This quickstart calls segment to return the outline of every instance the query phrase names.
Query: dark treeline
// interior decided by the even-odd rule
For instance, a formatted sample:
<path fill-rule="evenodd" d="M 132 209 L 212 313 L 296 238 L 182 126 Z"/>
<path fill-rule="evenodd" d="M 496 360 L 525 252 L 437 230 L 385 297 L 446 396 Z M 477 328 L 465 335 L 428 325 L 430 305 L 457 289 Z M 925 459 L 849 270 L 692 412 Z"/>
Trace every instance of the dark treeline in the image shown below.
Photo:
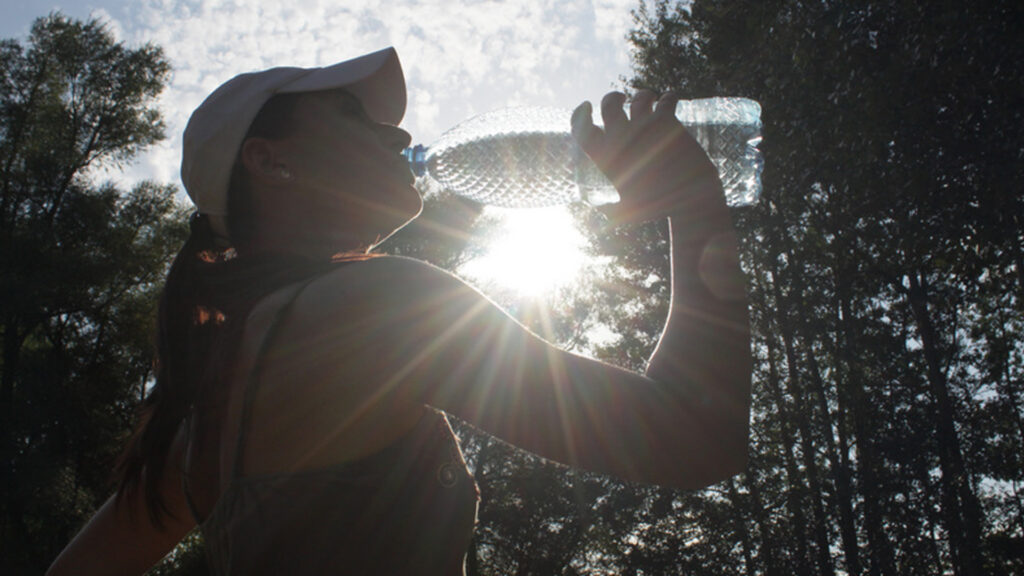
<path fill-rule="evenodd" d="M 701 491 L 677 492 L 580 474 L 539 460 L 465 427 L 458 429 L 483 494 L 479 525 L 467 566 L 469 575 L 887 574 L 1024 574 L 1024 297 L 1024 78 L 1024 8 L 1008 1 L 950 2 L 750 0 L 671 2 L 641 4 L 630 36 L 635 70 L 626 87 L 677 91 L 685 98 L 724 95 L 751 97 L 763 104 L 765 169 L 763 198 L 756 206 L 736 209 L 755 330 L 754 416 L 747 473 Z M 4 502 L 0 554 L 4 573 L 37 573 L 109 491 L 105 467 L 129 428 L 131 409 L 148 374 L 148 325 L 157 266 L 109 270 L 103 255 L 121 262 L 134 250 L 162 263 L 180 240 L 180 216 L 163 203 L 168 191 L 147 184 L 127 194 L 73 177 L 63 195 L 24 200 L 28 209 L 4 212 L 3 379 Z M 491 292 L 527 324 L 553 342 L 641 370 L 665 319 L 667 265 L 664 222 L 607 231 L 594 211 L 578 205 L 573 209 L 600 259 L 581 281 L 543 303 L 518 301 L 513 293 Z M 416 255 L 453 270 L 479 251 L 488 224 L 471 204 L 432 191 L 422 218 L 389 241 L 388 252 Z M 39 143 L 4 161 L 4 206 L 35 190 L 65 190 L 41 175 L 11 168 L 42 165 Z M 12 155 L 26 100 L 5 71 L 3 151 Z M 153 573 L 202 574 L 201 542 L 194 536 Z M 58 217 L 86 205 L 102 244 L 63 241 L 77 220 Z M 121 220 L 141 213 L 156 222 L 144 235 L 115 234 Z M 34 79 L 23 51 L 7 43 L 1 65 Z M 93 277 L 69 268 L 60 276 L 42 271 L 71 263 L 94 264 Z M 32 136 L 45 144 L 63 136 L 51 130 Z M 595 339 L 595 326 L 614 329 L 614 338 Z M 116 292 L 81 288 L 87 282 L 121 288 Z M 159 54 L 148 49 L 150 66 L 164 71 Z M 55 200 L 80 202 L 57 211 Z"/>
<path fill-rule="evenodd" d="M 1024 509 L 1020 491 L 1024 440 L 1022 326 L 1024 279 L 1021 221 L 1024 216 L 1023 40 L 1024 12 L 1018 3 L 730 1 L 693 3 L 692 12 L 666 1 L 638 12 L 634 41 L 637 68 L 630 85 L 680 90 L 687 97 L 734 93 L 758 99 L 764 107 L 764 201 L 739 215 L 757 334 L 756 414 L 749 472 L 726 487 L 723 503 L 736 524 L 733 553 L 709 560 L 728 572 L 824 574 L 995 574 L 1024 572 Z"/>
<path fill-rule="evenodd" d="M 111 465 L 131 427 L 145 383 L 151 378 L 151 340 L 158 292 L 168 261 L 186 236 L 185 213 L 174 200 L 175 186 L 142 182 L 127 190 L 100 178 L 103 168 L 117 168 L 163 137 L 164 125 L 154 103 L 169 78 L 169 66 L 158 46 L 125 47 L 99 21 L 80 22 L 55 14 L 36 21 L 26 41 L 0 40 L 0 408 L 0 574 L 41 574 L 81 524 L 111 493 Z"/>

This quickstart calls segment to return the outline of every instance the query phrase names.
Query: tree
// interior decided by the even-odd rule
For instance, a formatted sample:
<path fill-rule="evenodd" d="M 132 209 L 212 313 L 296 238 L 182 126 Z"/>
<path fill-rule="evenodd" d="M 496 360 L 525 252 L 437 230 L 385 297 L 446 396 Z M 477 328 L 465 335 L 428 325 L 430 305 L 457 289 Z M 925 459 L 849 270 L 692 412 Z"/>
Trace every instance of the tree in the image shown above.
<path fill-rule="evenodd" d="M 748 573 L 915 573 L 996 574 L 1020 571 L 1024 560 L 1009 544 L 1022 542 L 1021 469 L 1005 449 L 1022 445 L 1020 330 L 1022 230 L 1021 98 L 1022 10 L 1016 3 L 997 1 L 974 4 L 776 0 L 671 2 L 660 0 L 635 11 L 633 86 L 678 90 L 686 97 L 745 95 L 761 101 L 764 112 L 764 197 L 756 208 L 737 214 L 750 282 L 759 359 L 752 470 L 736 488 L 736 500 L 759 500 L 768 510 L 734 509 L 763 537 Z"/>
<path fill-rule="evenodd" d="M 185 238 L 185 215 L 174 199 L 174 187 L 144 182 L 125 193 L 112 183 L 96 183 L 98 170 L 121 167 L 147 147 L 163 138 L 163 124 L 155 103 L 168 78 L 169 66 L 158 46 L 125 47 L 97 20 L 78 22 L 56 13 L 35 21 L 25 46 L 15 40 L 0 41 L 0 329 L 3 345 L 0 367 L 0 479 L 3 489 L 0 516 L 0 570 L 7 574 L 41 573 L 82 522 L 109 493 L 112 460 L 131 427 L 137 402 L 150 376 L 151 336 L 157 292 L 170 257 Z"/>

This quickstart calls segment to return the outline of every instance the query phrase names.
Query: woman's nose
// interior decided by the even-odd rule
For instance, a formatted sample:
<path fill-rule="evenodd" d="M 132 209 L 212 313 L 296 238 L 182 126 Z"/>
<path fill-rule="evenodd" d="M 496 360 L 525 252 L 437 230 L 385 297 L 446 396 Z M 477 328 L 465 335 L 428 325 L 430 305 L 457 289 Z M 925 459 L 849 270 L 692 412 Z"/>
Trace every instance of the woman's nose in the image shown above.
<path fill-rule="evenodd" d="M 411 142 L 411 135 L 407 132 L 399 127 L 383 124 L 377 124 L 378 135 L 385 147 L 400 152 L 407 148 Z"/>

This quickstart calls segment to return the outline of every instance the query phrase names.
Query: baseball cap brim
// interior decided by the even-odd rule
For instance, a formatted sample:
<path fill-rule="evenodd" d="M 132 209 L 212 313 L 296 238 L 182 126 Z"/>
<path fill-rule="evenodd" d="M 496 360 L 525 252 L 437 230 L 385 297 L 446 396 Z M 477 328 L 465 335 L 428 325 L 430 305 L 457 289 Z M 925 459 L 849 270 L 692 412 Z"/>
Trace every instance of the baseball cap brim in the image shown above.
<path fill-rule="evenodd" d="M 327 67 L 312 69 L 306 74 L 295 79 L 278 89 L 277 93 L 311 92 L 339 88 L 344 88 L 357 97 L 370 117 L 377 122 L 394 125 L 398 125 L 403 118 L 406 106 L 406 93 L 403 73 L 397 54 L 393 48 L 390 48 Z"/>

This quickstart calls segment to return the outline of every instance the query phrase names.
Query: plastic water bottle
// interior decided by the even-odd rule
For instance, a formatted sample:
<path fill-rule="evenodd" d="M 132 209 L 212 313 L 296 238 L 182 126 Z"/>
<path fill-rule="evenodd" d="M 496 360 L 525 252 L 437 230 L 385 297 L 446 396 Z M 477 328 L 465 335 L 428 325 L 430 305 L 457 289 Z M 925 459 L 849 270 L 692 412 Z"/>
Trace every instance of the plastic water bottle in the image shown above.
<path fill-rule="evenodd" d="M 570 132 L 571 110 L 541 107 L 503 108 L 470 118 L 445 133 L 429 148 L 418 145 L 405 151 L 415 173 L 421 177 L 424 173 L 455 193 L 488 205 L 522 208 L 541 207 L 584 201 L 594 205 L 617 202 L 619 198 L 613 186 L 577 145 Z M 760 104 L 752 100 L 741 98 L 711 98 L 679 102 L 675 114 L 705 150 L 717 168 L 730 206 L 748 205 L 757 202 L 761 188 L 762 155 L 757 147 L 761 140 Z"/>

